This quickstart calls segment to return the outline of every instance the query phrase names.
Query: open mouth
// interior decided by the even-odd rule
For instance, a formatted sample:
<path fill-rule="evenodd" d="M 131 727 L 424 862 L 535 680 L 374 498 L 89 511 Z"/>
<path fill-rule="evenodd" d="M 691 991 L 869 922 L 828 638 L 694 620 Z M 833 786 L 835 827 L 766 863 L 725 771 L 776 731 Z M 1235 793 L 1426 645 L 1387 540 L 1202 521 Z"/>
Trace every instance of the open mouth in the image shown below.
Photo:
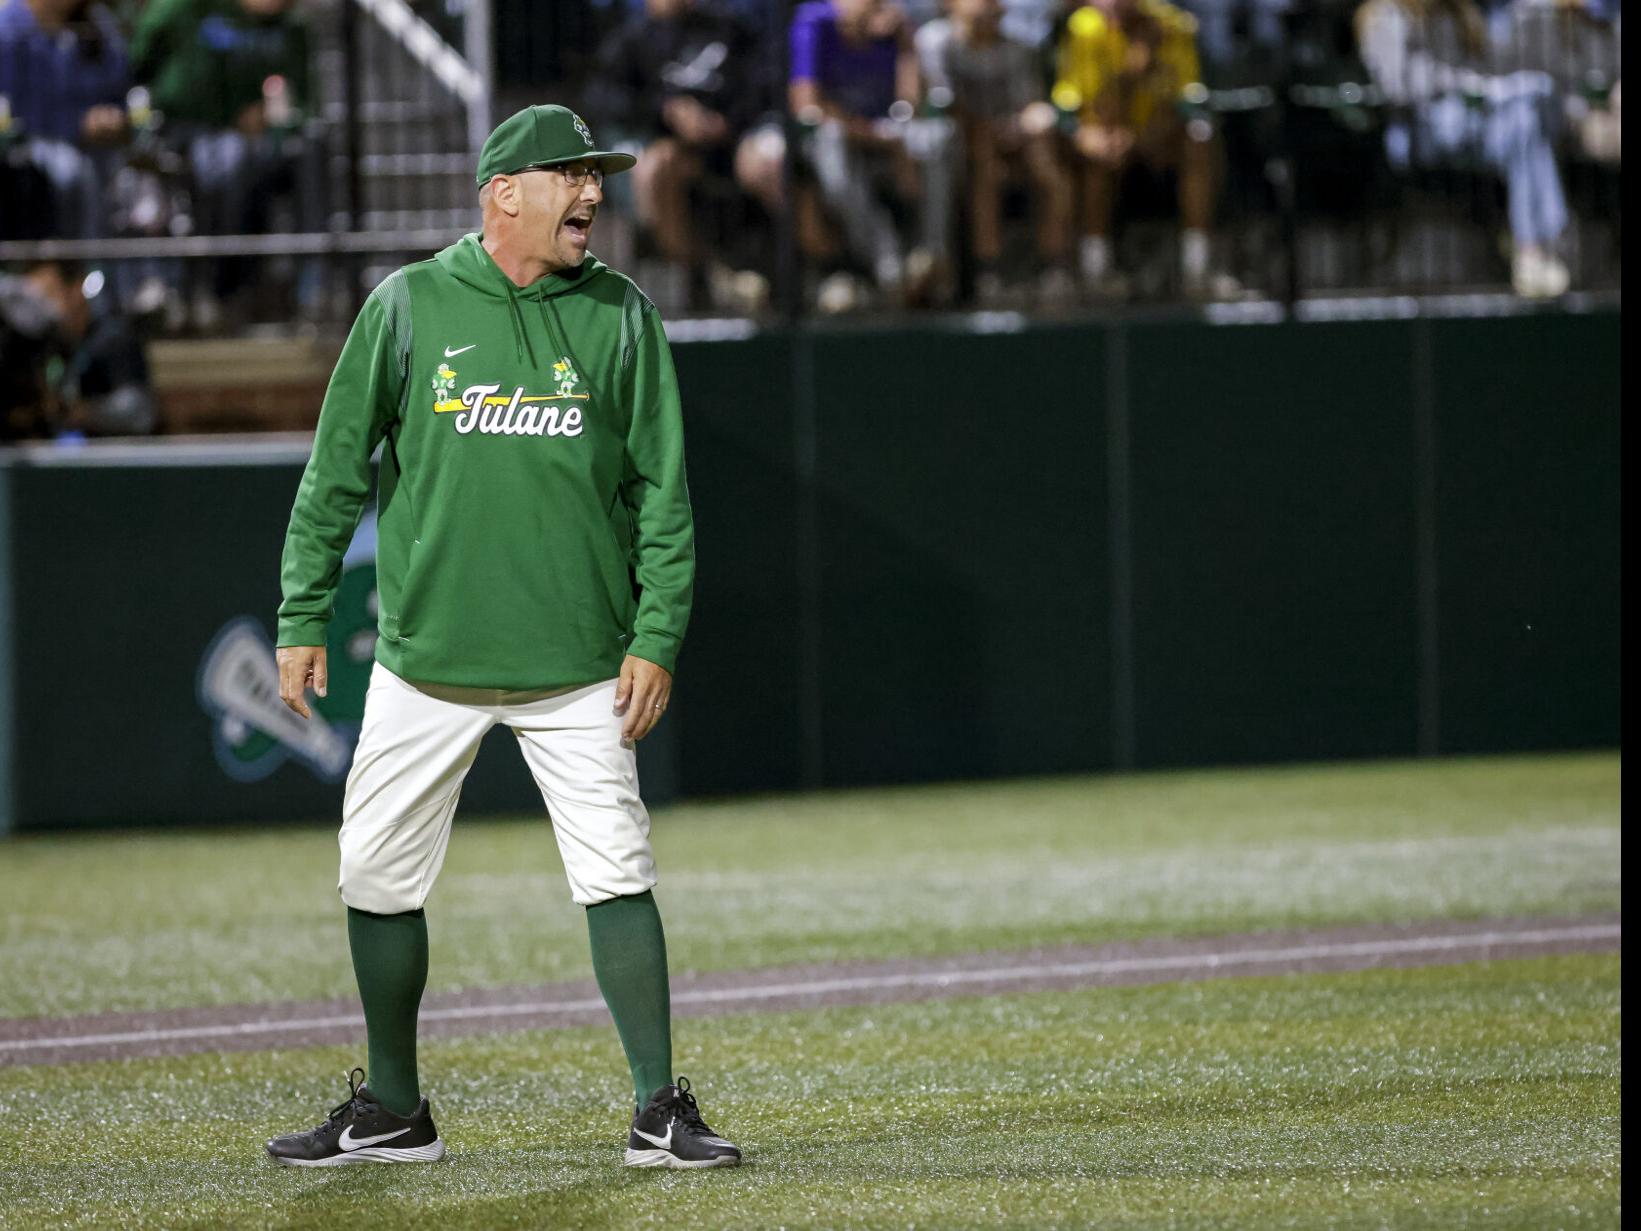
<path fill-rule="evenodd" d="M 567 218 L 563 224 L 564 229 L 575 239 L 584 244 L 587 239 L 593 220 L 593 215 L 589 213 L 578 213 Z"/>

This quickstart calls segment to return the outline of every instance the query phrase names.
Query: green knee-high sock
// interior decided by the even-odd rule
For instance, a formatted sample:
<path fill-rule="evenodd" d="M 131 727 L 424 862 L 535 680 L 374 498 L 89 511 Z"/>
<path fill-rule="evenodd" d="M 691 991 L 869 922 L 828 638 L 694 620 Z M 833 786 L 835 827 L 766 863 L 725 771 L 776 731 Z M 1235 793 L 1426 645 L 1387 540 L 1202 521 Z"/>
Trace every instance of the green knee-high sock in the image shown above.
<path fill-rule="evenodd" d="M 367 1072 L 370 1091 L 384 1107 L 398 1115 L 409 1115 L 419 1106 L 420 1096 L 416 1057 L 417 1018 L 428 969 L 428 943 L 425 916 L 423 910 L 391 915 L 373 914 L 348 907 L 348 929 L 352 959 L 367 1026 L 368 1050 Z"/>
<path fill-rule="evenodd" d="M 642 1106 L 658 1088 L 671 1083 L 670 996 L 664 935 L 658 910 L 651 893 L 618 897 L 586 908 L 593 965 L 598 984 L 613 1018 L 631 1068 L 637 1102 Z"/>

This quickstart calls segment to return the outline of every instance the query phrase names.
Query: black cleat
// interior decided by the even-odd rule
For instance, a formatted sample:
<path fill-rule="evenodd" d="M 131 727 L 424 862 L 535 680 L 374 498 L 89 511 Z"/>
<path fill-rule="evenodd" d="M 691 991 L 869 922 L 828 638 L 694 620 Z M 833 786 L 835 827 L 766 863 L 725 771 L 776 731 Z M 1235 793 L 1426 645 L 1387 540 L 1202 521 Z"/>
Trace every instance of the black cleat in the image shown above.
<path fill-rule="evenodd" d="M 624 1161 L 626 1166 L 641 1167 L 696 1168 L 739 1165 L 742 1153 L 734 1144 L 714 1135 L 701 1116 L 687 1077 L 679 1076 L 677 1084 L 661 1087 L 644 1107 L 635 1112 Z"/>
<path fill-rule="evenodd" d="M 267 1151 L 277 1163 L 293 1166 L 331 1166 L 367 1162 L 393 1163 L 434 1161 L 442 1158 L 446 1149 L 435 1128 L 425 1097 L 412 1115 L 403 1118 L 380 1106 L 364 1084 L 364 1070 L 356 1068 L 349 1073 L 350 1096 L 330 1112 L 325 1122 L 312 1129 L 275 1138 L 266 1143 Z"/>

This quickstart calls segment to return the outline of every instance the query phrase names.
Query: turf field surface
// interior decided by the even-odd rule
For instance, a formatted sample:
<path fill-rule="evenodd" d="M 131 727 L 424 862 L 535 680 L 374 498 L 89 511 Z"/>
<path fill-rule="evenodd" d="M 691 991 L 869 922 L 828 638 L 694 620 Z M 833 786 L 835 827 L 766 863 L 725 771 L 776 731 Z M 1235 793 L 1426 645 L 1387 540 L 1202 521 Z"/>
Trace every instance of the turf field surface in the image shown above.
<path fill-rule="evenodd" d="M 441 1041 L 424 1048 L 423 1067 L 451 1156 L 436 1166 L 282 1170 L 258 1156 L 261 1139 L 317 1120 L 346 1090 L 340 1075 L 357 1051 L 330 1049 L 0 1070 L 0 1225 L 11 1227 L 734 1228 L 1191 1227 L 1617 1228 L 1621 1193 L 1620 958 L 1596 955 L 1478 964 L 1463 967 L 1113 989 L 723 1018 L 681 1031 L 679 1067 L 695 1077 L 710 1124 L 746 1145 L 749 1163 L 736 1171 L 660 1174 L 622 1170 L 624 1073 L 612 1031 L 593 1028 Z"/>
<path fill-rule="evenodd" d="M 1621 956 L 1597 953 L 1487 961 L 1458 966 L 1042 992 L 679 1021 L 677 1067 L 695 1080 L 711 1124 L 747 1147 L 749 1165 L 730 1173 L 651 1175 L 620 1169 L 626 1070 L 608 1025 L 428 1041 L 422 1066 L 451 1158 L 428 1168 L 274 1169 L 258 1152 L 265 1137 L 314 1123 L 343 1095 L 342 1070 L 363 1058 L 354 1046 L 0 1068 L 0 1227 L 1248 1227 L 1616 1227 L 1621 1197 Z M 717 972 L 1368 924 L 1617 915 L 1621 901 L 1620 758 L 1598 755 L 1004 783 L 689 805 L 656 816 L 661 902 L 677 971 Z M 47 835 L 0 846 L 0 1015 L 97 1013 L 343 996 L 351 984 L 333 880 L 334 834 L 318 827 L 266 833 Z M 429 906 L 437 993 L 588 977 L 583 924 L 566 900 L 550 840 L 538 819 L 458 824 L 445 877 Z"/>
<path fill-rule="evenodd" d="M 652 831 L 662 879 L 657 889 L 675 970 L 726 970 L 824 961 L 921 957 L 1166 935 L 1222 934 L 1357 923 L 1594 914 L 1620 909 L 1620 761 L 1616 754 L 1565 757 L 1441 761 L 955 785 L 694 804 L 658 811 Z M 352 996 L 343 915 L 335 896 L 335 828 L 314 825 L 265 831 L 23 836 L 0 848 L 0 1016 L 48 1015 Z M 428 904 L 432 992 L 590 977 L 584 919 L 569 901 L 551 834 L 541 817 L 502 822 L 458 819 L 443 874 Z"/>
<path fill-rule="evenodd" d="M 1401 968 L 1621 950 L 1621 920 L 1615 915 L 1578 919 L 1449 921 L 1187 938 L 1162 937 L 1096 946 L 1060 946 L 1017 953 L 993 952 L 933 959 L 838 963 L 675 975 L 670 1002 L 675 1019 L 720 1016 L 738 1011 L 770 1013 L 838 1005 L 888 1004 L 916 1000 L 1254 976 Z M 345 1000 L 216 1006 L 159 1012 L 0 1019 L 0 1066 L 288 1048 L 364 1041 L 364 1019 L 355 1001 Z M 420 1036 L 429 1038 L 608 1023 L 609 1016 L 596 983 L 581 981 L 525 987 L 478 989 L 427 996 L 420 1007 Z"/>

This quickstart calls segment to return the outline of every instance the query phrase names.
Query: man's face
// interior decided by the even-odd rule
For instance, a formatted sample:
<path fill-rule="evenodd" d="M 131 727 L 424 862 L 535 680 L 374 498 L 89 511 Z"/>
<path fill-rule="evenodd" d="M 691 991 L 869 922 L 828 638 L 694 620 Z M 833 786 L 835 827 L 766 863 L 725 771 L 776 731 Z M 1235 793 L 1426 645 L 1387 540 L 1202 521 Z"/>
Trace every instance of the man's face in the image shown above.
<path fill-rule="evenodd" d="M 522 233 L 531 237 L 532 255 L 541 257 L 555 269 L 578 266 L 586 254 L 590 232 L 603 196 L 601 188 L 590 173 L 579 186 L 566 181 L 566 167 L 574 177 L 595 169 L 590 164 L 578 161 L 519 173 L 516 177 L 521 198 L 519 218 Z"/>
<path fill-rule="evenodd" d="M 672 19 L 682 13 L 689 8 L 692 0 L 645 0 L 646 15 L 652 20 L 663 21 Z"/>

